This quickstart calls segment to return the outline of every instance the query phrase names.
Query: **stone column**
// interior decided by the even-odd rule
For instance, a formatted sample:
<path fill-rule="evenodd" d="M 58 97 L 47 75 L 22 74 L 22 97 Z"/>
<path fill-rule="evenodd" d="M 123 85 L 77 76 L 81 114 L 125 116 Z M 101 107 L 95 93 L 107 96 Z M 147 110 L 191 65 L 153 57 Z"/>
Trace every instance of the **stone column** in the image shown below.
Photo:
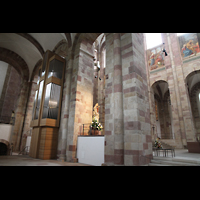
<path fill-rule="evenodd" d="M 26 105 L 28 98 L 28 92 L 29 86 L 27 81 L 23 81 L 22 84 L 22 88 L 20 94 L 20 96 L 18 100 L 18 106 L 16 110 L 15 117 L 15 123 L 12 134 L 12 138 L 11 140 L 14 145 L 14 150 L 16 151 L 20 150 L 20 142 L 22 134 L 22 130 L 24 118 Z"/>
<path fill-rule="evenodd" d="M 155 113 L 155 104 L 154 93 L 152 88 L 150 88 L 150 75 L 149 66 L 148 66 L 146 50 L 147 50 L 146 39 L 145 35 L 144 34 L 146 33 L 143 34 L 144 38 L 144 47 L 145 53 L 144 53 L 146 69 L 147 79 L 148 93 L 149 101 L 150 117 L 150 121 L 152 141 L 153 142 L 155 141 L 157 134 L 156 118 Z"/>
<path fill-rule="evenodd" d="M 106 38 L 106 61 L 105 76 L 107 77 L 105 81 L 105 129 L 105 146 L 104 161 L 106 165 L 114 165 L 114 117 L 114 108 L 115 110 L 114 103 L 114 97 L 113 88 L 114 88 L 113 84 L 114 80 L 113 75 L 114 70 L 113 55 L 114 54 L 113 47 L 113 33 L 107 33 L 109 34 L 105 34 Z"/>
<path fill-rule="evenodd" d="M 69 108 L 68 133 L 67 131 L 67 145 L 66 152 L 67 160 L 72 162 L 76 161 L 77 137 L 77 136 L 81 134 L 83 124 L 87 124 L 89 125 L 92 121 L 93 99 L 93 78 L 94 80 L 93 73 L 94 68 L 93 55 L 93 48 L 92 41 L 84 39 L 81 44 L 77 44 L 77 48 L 75 52 L 73 63 L 73 67 L 71 79 L 70 97 Z"/>
<path fill-rule="evenodd" d="M 105 148 L 105 165 L 112 165 L 123 164 L 127 166 L 136 165 L 144 165 L 149 163 L 152 158 L 152 142 L 149 111 L 148 92 L 147 79 L 144 52 L 143 34 L 135 34 L 127 33 L 119 35 L 110 33 L 111 34 L 106 34 L 106 69 L 105 73 L 108 79 L 106 79 L 105 92 Z M 122 130 L 118 127 L 118 123 L 124 129 Z"/>
<path fill-rule="evenodd" d="M 26 109 L 26 114 L 23 130 L 23 134 L 21 143 L 20 148 L 21 149 L 25 147 L 26 143 L 27 136 L 30 134 L 32 127 L 31 129 L 30 124 L 32 120 L 32 115 L 34 102 L 36 87 L 37 85 L 38 75 L 35 75 L 33 80 L 31 80 L 33 81 L 28 83 L 30 86 L 30 90 L 28 102 Z"/>
<path fill-rule="evenodd" d="M 100 56 L 100 66 L 101 68 L 99 73 L 101 78 L 101 80 L 98 79 L 98 103 L 100 107 L 99 108 L 99 122 L 103 124 L 101 125 L 105 126 L 105 102 L 104 98 L 105 94 L 104 95 L 105 91 L 104 89 L 105 85 L 105 76 L 104 78 L 105 73 L 105 69 L 104 62 L 105 58 L 104 58 L 106 49 L 101 49 Z M 103 129 L 101 132 L 102 135 L 106 134 L 105 133 L 104 128 L 103 126 Z"/>
<path fill-rule="evenodd" d="M 113 59 L 114 57 L 114 74 L 113 78 L 114 90 L 114 133 L 115 137 L 114 138 L 114 164 L 118 164 L 120 165 L 124 164 L 124 131 L 123 112 L 123 95 L 122 90 L 123 92 L 122 83 L 122 72 L 121 53 L 121 38 L 119 33 L 115 33 L 114 36 L 114 40 L 113 44 L 114 52 Z"/>
<path fill-rule="evenodd" d="M 149 102 L 148 93 L 147 79 L 145 63 L 144 51 L 143 34 L 139 33 L 126 33 L 121 35 L 121 42 L 122 64 L 123 86 L 123 98 L 124 120 L 124 165 L 130 166 L 131 165 L 144 165 L 149 163 L 152 158 L 152 142 L 150 122 Z"/>
<path fill-rule="evenodd" d="M 59 133 L 58 152 L 58 159 L 61 160 L 65 161 L 66 160 L 66 156 L 67 138 L 68 129 L 69 113 L 70 95 L 71 84 L 72 78 L 72 59 L 70 59 L 66 64 L 65 78 L 63 90 L 62 108 L 61 113 L 61 119 Z"/>
<path fill-rule="evenodd" d="M 170 34 L 162 34 L 163 40 L 163 41 L 165 44 L 165 48 L 168 54 L 169 55 L 165 57 L 165 66 L 167 71 L 168 79 L 168 85 L 170 94 L 171 104 L 172 116 L 172 120 L 173 124 L 172 124 L 174 132 L 176 145 L 177 148 L 181 148 L 183 147 L 181 137 L 182 139 L 182 134 L 184 131 L 182 126 L 181 128 L 180 119 L 181 112 L 180 107 L 178 107 L 178 102 L 180 102 L 178 98 L 179 98 L 178 93 L 178 88 L 176 80 L 176 75 L 174 59 L 172 50 L 171 45 L 171 41 L 169 35 Z"/>
<path fill-rule="evenodd" d="M 194 130 L 194 125 L 191 118 L 191 113 L 189 107 L 190 106 L 188 101 L 187 94 L 187 89 L 185 86 L 182 68 L 182 64 L 180 52 L 176 34 L 174 33 L 169 33 L 171 34 L 167 34 L 167 38 L 166 39 L 168 45 L 169 56 L 171 60 L 171 64 L 172 70 L 171 77 L 168 78 L 170 94 L 172 102 L 172 114 L 173 120 L 174 132 L 176 143 L 178 148 L 182 148 L 186 143 L 186 138 L 188 142 L 189 141 L 195 141 Z"/>
<path fill-rule="evenodd" d="M 175 33 L 171 33 L 170 32 L 169 37 L 171 44 L 171 49 L 173 54 L 172 59 L 171 57 L 173 63 L 174 61 L 175 68 L 172 68 L 173 70 L 175 82 L 175 87 L 177 87 L 178 88 L 176 93 L 178 102 L 179 102 L 178 107 L 180 115 L 180 124 L 182 128 L 183 126 L 182 130 L 184 130 L 184 133 L 182 133 L 182 141 L 185 146 L 186 144 L 186 138 L 188 142 L 192 142 L 196 141 L 195 137 L 195 133 L 194 122 L 193 124 L 191 109 L 189 101 L 189 97 L 187 92 L 187 88 L 185 86 L 185 82 L 183 74 L 182 64 L 179 43 L 178 45 L 177 34 Z"/>
<path fill-rule="evenodd" d="M 105 139 L 106 143 L 105 150 L 105 164 L 110 165 L 124 165 L 124 135 L 123 112 L 123 104 L 122 81 L 122 75 L 121 52 L 121 39 L 119 33 L 111 33 L 106 35 L 106 66 L 105 73 L 108 78 L 107 80 L 106 78 L 105 95 Z"/>

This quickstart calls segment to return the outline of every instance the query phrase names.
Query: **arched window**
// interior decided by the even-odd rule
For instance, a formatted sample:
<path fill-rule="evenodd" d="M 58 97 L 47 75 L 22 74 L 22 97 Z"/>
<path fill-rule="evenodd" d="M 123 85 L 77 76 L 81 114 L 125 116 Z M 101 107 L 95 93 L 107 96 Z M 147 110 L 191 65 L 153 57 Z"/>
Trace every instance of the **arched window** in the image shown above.
<path fill-rule="evenodd" d="M 146 33 L 146 39 L 147 49 L 150 49 L 154 47 L 162 44 L 163 43 L 162 40 L 161 33 Z"/>

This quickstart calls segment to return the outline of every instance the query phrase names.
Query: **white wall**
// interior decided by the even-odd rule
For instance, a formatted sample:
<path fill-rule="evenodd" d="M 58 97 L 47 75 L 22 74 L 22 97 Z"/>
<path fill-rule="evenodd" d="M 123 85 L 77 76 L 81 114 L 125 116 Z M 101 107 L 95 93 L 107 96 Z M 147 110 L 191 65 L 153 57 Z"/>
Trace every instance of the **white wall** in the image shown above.
<path fill-rule="evenodd" d="M 3 88 L 4 83 L 6 74 L 7 72 L 8 67 L 8 63 L 6 63 L 2 61 L 0 61 L 0 98 L 1 96 L 1 95 Z"/>
<path fill-rule="evenodd" d="M 104 149 L 105 137 L 103 136 L 78 136 L 77 147 L 77 154 L 78 162 L 81 163 L 97 166 L 101 166 L 104 162 Z"/>
<path fill-rule="evenodd" d="M 6 141 L 10 142 L 10 137 L 12 129 L 12 125 L 8 124 L 0 124 L 0 139 L 6 140 Z"/>

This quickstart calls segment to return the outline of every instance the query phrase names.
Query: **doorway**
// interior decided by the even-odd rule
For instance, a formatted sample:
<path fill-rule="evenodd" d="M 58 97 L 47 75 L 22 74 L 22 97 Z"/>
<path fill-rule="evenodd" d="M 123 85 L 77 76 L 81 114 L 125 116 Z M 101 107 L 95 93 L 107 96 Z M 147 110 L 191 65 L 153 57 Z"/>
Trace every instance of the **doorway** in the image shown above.
<path fill-rule="evenodd" d="M 3 155 L 7 155 L 7 145 L 3 143 L 0 142 L 0 156 Z"/>

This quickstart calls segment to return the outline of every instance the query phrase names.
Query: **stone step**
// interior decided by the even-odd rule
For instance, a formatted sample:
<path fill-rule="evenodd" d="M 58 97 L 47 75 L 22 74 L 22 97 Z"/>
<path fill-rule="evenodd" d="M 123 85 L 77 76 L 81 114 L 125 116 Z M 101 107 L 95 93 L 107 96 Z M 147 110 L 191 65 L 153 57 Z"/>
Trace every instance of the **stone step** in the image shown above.
<path fill-rule="evenodd" d="M 200 159 L 189 158 L 175 157 L 171 158 L 173 157 L 168 158 L 166 157 L 158 157 L 156 156 L 152 158 L 155 160 L 161 160 L 165 161 L 178 162 L 186 163 L 191 164 L 198 164 L 199 166 L 200 162 Z"/>
<path fill-rule="evenodd" d="M 175 158 L 166 158 L 158 157 L 154 157 L 149 164 L 149 166 L 200 166 L 200 162 L 199 164 L 197 160 L 178 159 L 180 158 L 173 159 Z"/>
<path fill-rule="evenodd" d="M 200 166 L 200 160 L 189 159 L 179 158 L 173 158 L 172 160 L 176 162 L 184 162 L 194 164 L 199 164 Z"/>
<path fill-rule="evenodd" d="M 163 164 L 153 163 L 149 163 L 148 166 L 171 166 L 169 165 Z"/>
<path fill-rule="evenodd" d="M 165 160 L 167 161 L 161 160 L 151 160 L 151 163 L 162 164 L 172 166 L 198 166 L 198 164 L 184 162 L 180 162 L 170 161 Z"/>

